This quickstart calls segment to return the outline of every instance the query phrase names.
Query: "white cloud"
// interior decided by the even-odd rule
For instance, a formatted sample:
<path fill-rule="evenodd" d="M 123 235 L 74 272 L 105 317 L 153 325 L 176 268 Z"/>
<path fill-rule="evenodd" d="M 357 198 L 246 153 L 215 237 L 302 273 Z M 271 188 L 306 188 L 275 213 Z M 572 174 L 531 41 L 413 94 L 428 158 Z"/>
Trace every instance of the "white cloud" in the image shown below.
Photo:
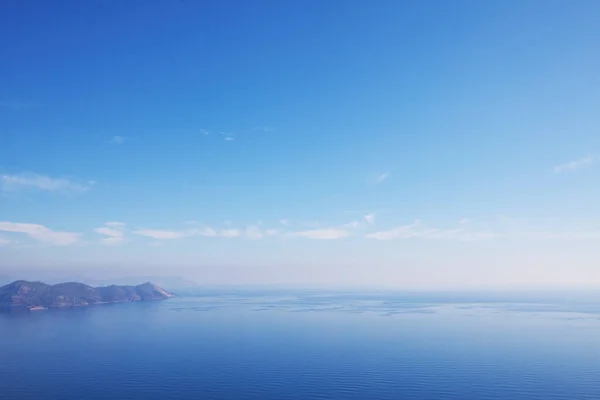
<path fill-rule="evenodd" d="M 200 133 L 204 135 L 204 136 L 208 136 L 210 134 L 207 130 L 203 129 L 200 129 Z"/>
<path fill-rule="evenodd" d="M 120 145 L 124 143 L 127 139 L 126 137 L 122 136 L 113 136 L 110 141 L 111 144 Z"/>
<path fill-rule="evenodd" d="M 0 221 L 0 231 L 25 234 L 34 239 L 43 242 L 59 246 L 64 246 L 74 244 L 79 241 L 80 235 L 79 233 L 66 232 L 58 231 L 54 231 L 42 225 L 26 223 L 17 223 L 5 221 Z"/>
<path fill-rule="evenodd" d="M 373 225 L 375 221 L 375 217 L 373 213 L 370 213 L 364 216 L 364 220 L 370 225 Z"/>
<path fill-rule="evenodd" d="M 259 222 L 259 226 L 249 226 L 245 228 L 244 235 L 246 237 L 255 240 L 264 238 L 265 237 L 270 237 L 278 235 L 281 232 L 277 229 L 261 229 L 262 222 Z"/>
<path fill-rule="evenodd" d="M 371 233 L 366 235 L 366 238 L 379 240 L 406 239 L 417 238 L 431 240 L 445 240 L 474 241 L 488 239 L 497 236 L 488 232 L 471 232 L 460 229 L 451 229 L 429 228 L 422 227 L 421 223 L 418 220 L 413 223 L 408 225 L 400 226 L 390 230 Z"/>
<path fill-rule="evenodd" d="M 234 138 L 230 137 L 227 137 L 223 140 L 228 141 L 234 141 Z"/>
<path fill-rule="evenodd" d="M 121 238 L 123 237 L 123 233 L 121 230 L 108 227 L 99 227 L 101 228 L 96 228 L 95 231 L 96 232 L 102 235 L 108 236 L 114 238 Z"/>
<path fill-rule="evenodd" d="M 248 226 L 245 230 L 245 236 L 250 239 L 256 240 L 258 239 L 262 239 L 264 235 L 260 228 L 256 226 Z"/>
<path fill-rule="evenodd" d="M 187 237 L 194 236 L 194 230 L 180 231 L 167 230 L 147 229 L 140 229 L 133 232 L 135 234 L 143 236 L 152 238 L 158 240 L 170 240 L 183 238 Z"/>
<path fill-rule="evenodd" d="M 375 183 L 378 184 L 379 184 L 386 180 L 390 177 L 390 172 L 385 172 L 380 174 L 375 177 Z"/>
<path fill-rule="evenodd" d="M 218 232 L 210 227 L 206 227 L 207 228 L 200 229 L 196 229 L 190 230 L 185 234 L 181 237 L 198 236 L 210 237 L 214 237 L 218 236 Z"/>
<path fill-rule="evenodd" d="M 309 239 L 322 240 L 328 240 L 339 239 L 344 238 L 349 236 L 349 232 L 347 230 L 338 228 L 326 228 L 324 229 L 315 229 L 290 233 L 289 236 Z"/>
<path fill-rule="evenodd" d="M 244 234 L 252 238 L 257 238 L 258 234 L 262 235 L 262 233 L 251 230 L 242 231 L 238 229 L 228 228 L 230 229 L 217 230 L 210 227 L 206 227 L 201 229 L 173 230 L 144 229 L 140 229 L 133 232 L 135 234 L 152 238 L 158 240 L 172 240 L 199 236 L 208 237 L 212 237 L 233 238 L 242 236 Z"/>
<path fill-rule="evenodd" d="M 95 229 L 95 232 L 106 237 L 101 240 L 102 244 L 114 245 L 123 243 L 125 240 L 124 228 L 125 224 L 120 222 L 106 222 L 105 226 Z"/>
<path fill-rule="evenodd" d="M 281 219 L 280 222 L 281 225 L 286 226 L 290 223 L 289 222 L 287 219 Z"/>
<path fill-rule="evenodd" d="M 241 231 L 237 229 L 224 229 L 226 230 L 221 230 L 218 235 L 218 236 L 228 238 L 233 238 L 241 236 Z"/>
<path fill-rule="evenodd" d="M 570 172 L 574 171 L 590 166 L 595 160 L 593 156 L 589 155 L 588 156 L 575 160 L 559 165 L 555 166 L 553 169 L 555 173 Z"/>
<path fill-rule="evenodd" d="M 472 221 L 470 220 L 472 219 L 464 217 L 466 218 L 464 218 L 460 219 L 459 223 L 463 225 L 468 223 Z"/>
<path fill-rule="evenodd" d="M 48 177 L 43 175 L 28 173 L 23 173 L 12 175 L 6 174 L 0 175 L 0 187 L 3 192 L 14 192 L 22 190 L 32 189 L 57 192 L 81 193 L 90 189 L 95 182 L 91 181 L 85 183 L 78 183 L 70 181 L 66 179 Z"/>

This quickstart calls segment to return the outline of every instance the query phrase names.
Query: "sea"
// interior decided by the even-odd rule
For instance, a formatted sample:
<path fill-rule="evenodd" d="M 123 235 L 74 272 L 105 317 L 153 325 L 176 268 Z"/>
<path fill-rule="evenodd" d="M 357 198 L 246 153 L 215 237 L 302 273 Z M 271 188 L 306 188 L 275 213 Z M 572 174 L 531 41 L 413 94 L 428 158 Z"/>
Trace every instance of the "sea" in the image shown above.
<path fill-rule="evenodd" d="M 159 301 L 101 305 L 69 309 L 0 313 L 0 400 L 58 399 L 64 400 L 173 399 L 257 400 L 302 399 L 529 400 L 600 399 L 600 292 L 515 292 L 481 293 L 252 288 L 205 288 L 181 290 L 175 298 Z"/>

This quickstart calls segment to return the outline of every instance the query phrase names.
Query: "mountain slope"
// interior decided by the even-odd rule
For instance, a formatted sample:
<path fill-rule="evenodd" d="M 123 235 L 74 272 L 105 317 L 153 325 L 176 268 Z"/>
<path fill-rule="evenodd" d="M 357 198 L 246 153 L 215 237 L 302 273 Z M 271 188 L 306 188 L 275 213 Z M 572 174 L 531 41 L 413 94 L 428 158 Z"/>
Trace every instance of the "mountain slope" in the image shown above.
<path fill-rule="evenodd" d="M 33 309 L 38 308 L 86 306 L 91 304 L 123 302 L 156 300 L 165 299 L 174 295 L 161 288 L 148 282 L 137 286 L 119 286 L 115 285 L 103 287 L 95 287 L 75 282 L 62 283 L 51 286 L 40 282 L 30 282 L 20 280 L 7 285 L 0 288 L 0 308 L 8 308 L 17 307 Z"/>

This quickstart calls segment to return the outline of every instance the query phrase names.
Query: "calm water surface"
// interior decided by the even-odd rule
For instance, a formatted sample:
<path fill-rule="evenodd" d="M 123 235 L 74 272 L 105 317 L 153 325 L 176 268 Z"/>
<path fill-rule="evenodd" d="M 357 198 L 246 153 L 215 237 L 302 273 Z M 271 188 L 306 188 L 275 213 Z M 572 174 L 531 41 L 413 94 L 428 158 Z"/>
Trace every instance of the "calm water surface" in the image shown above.
<path fill-rule="evenodd" d="M 157 302 L 107 305 L 79 309 L 0 314 L 0 398 L 5 399 L 299 399 L 438 399 L 466 400 L 483 399 L 595 399 L 600 399 L 600 301 L 577 299 L 569 302 L 561 298 L 478 298 L 471 296 L 420 295 L 416 296 L 384 293 L 354 294 L 267 292 L 224 292 L 215 291 Z"/>

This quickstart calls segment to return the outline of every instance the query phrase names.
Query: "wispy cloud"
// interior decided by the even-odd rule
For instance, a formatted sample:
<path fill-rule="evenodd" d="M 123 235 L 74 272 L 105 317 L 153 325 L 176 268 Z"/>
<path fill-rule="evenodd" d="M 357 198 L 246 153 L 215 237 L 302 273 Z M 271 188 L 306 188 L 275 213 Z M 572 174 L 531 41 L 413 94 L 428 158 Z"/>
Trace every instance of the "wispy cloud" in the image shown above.
<path fill-rule="evenodd" d="M 369 225 L 373 225 L 375 221 L 375 215 L 372 213 L 370 213 L 366 215 L 365 214 L 364 219 Z"/>
<path fill-rule="evenodd" d="M 194 230 L 184 230 L 180 231 L 170 230 L 148 229 L 140 229 L 133 232 L 134 234 L 152 238 L 158 240 L 168 240 L 179 239 L 187 237 L 194 236 Z"/>
<path fill-rule="evenodd" d="M 120 145 L 124 143 L 127 139 L 126 137 L 122 136 L 113 136 L 110 141 L 111 144 Z"/>
<path fill-rule="evenodd" d="M 227 137 L 223 140 L 228 141 L 233 141 L 236 140 L 232 137 Z"/>
<path fill-rule="evenodd" d="M 23 173 L 14 175 L 6 174 L 0 175 L 0 187 L 3 192 L 14 192 L 22 190 L 37 190 L 57 192 L 81 193 L 87 191 L 93 186 L 94 182 L 89 180 L 87 183 L 79 183 L 71 181 L 67 179 L 57 178 L 31 173 Z"/>
<path fill-rule="evenodd" d="M 445 240 L 472 241 L 483 240 L 492 238 L 497 236 L 489 232 L 472 232 L 461 229 L 451 229 L 429 228 L 423 227 L 420 221 L 417 220 L 413 223 L 408 225 L 400 226 L 390 230 L 371 233 L 366 235 L 366 238 L 380 240 L 405 239 L 409 239 L 414 238 L 432 240 Z"/>
<path fill-rule="evenodd" d="M 318 240 L 332 240 L 344 238 L 349 236 L 349 232 L 347 230 L 339 228 L 325 228 L 323 229 L 316 229 L 294 232 L 289 233 L 288 236 L 302 238 Z"/>
<path fill-rule="evenodd" d="M 11 242 L 10 240 L 4 237 L 0 236 L 0 247 L 6 246 L 10 244 Z"/>
<path fill-rule="evenodd" d="M 80 238 L 80 234 L 71 232 L 54 231 L 42 225 L 26 223 L 19 223 L 4 221 L 0 221 L 0 231 L 25 234 L 31 238 L 46 243 L 59 246 L 65 246 L 74 244 L 78 242 Z"/>
<path fill-rule="evenodd" d="M 238 237 L 242 235 L 242 232 L 238 229 L 224 229 L 214 235 L 215 236 L 220 236 L 226 238 L 233 238 Z"/>
<path fill-rule="evenodd" d="M 378 174 L 375 178 L 375 184 L 379 184 L 383 182 L 389 178 L 390 176 L 390 172 L 385 172 Z"/>
<path fill-rule="evenodd" d="M 263 232 L 259 227 L 255 226 L 247 226 L 244 233 L 247 238 L 255 240 L 264 238 L 264 234 Z"/>
<path fill-rule="evenodd" d="M 592 165 L 595 160 L 591 154 L 576 160 L 573 160 L 563 164 L 555 166 L 553 169 L 554 173 L 572 172 Z"/>
<path fill-rule="evenodd" d="M 125 224 L 120 222 L 106 222 L 103 227 L 96 228 L 95 232 L 106 237 L 100 240 L 103 244 L 112 245 L 122 244 L 125 240 L 125 235 L 124 230 Z"/>
<path fill-rule="evenodd" d="M 249 226 L 244 229 L 230 228 L 218 230 L 210 227 L 206 227 L 197 229 L 174 230 L 140 229 L 133 232 L 135 234 L 152 238 L 156 240 L 170 240 L 194 237 L 225 238 L 233 238 L 244 237 L 256 240 L 268 236 L 272 236 L 274 230 L 263 230 L 256 226 Z"/>
<path fill-rule="evenodd" d="M 199 131 L 202 135 L 207 136 L 211 133 L 210 132 L 204 129 L 200 129 L 200 131 Z"/>

